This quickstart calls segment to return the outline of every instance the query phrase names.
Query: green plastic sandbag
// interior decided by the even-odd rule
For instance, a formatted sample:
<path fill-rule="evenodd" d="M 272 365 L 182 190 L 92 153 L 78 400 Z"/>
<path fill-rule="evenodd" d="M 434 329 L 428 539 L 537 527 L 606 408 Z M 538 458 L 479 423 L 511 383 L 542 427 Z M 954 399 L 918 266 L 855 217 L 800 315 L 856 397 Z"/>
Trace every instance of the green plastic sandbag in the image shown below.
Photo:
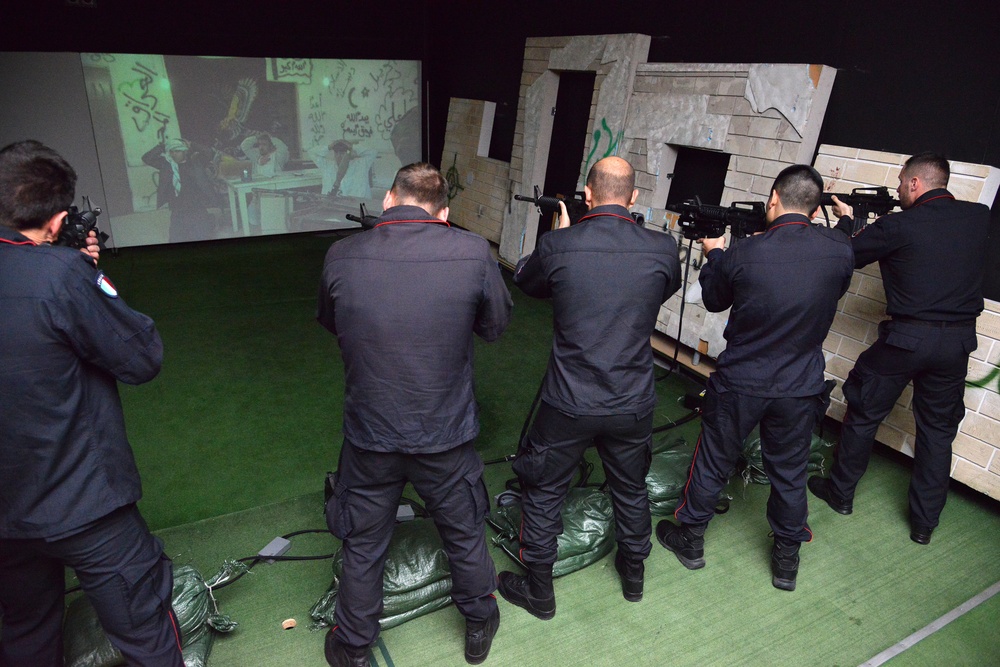
<path fill-rule="evenodd" d="M 599 560 L 612 551 L 614 544 L 614 525 L 612 505 L 608 495 L 593 487 L 575 487 L 570 489 L 562 509 L 563 532 L 557 537 L 557 559 L 553 567 L 553 576 L 558 577 L 576 571 Z M 519 555 L 521 546 L 518 539 L 521 523 L 521 507 L 518 502 L 493 509 L 486 520 L 498 533 L 494 540 L 509 556 L 524 566 Z"/>
<path fill-rule="evenodd" d="M 383 613 L 379 621 L 381 629 L 387 629 L 450 604 L 451 580 L 448 561 L 436 528 L 431 519 L 417 519 L 396 525 L 389 546 L 383 578 Z M 333 559 L 333 581 L 329 589 L 309 610 L 315 627 L 328 627 L 334 624 L 334 610 L 343 570 L 343 550 L 338 550 Z"/>
<path fill-rule="evenodd" d="M 221 572 L 207 583 L 194 567 L 184 565 L 175 567 L 173 573 L 172 606 L 180 628 L 185 667 L 206 667 L 215 632 L 226 632 L 235 628 L 235 623 L 219 613 L 210 597 L 210 587 L 230 578 L 230 573 L 245 570 L 245 566 L 228 560 Z M 95 611 L 86 596 L 79 596 L 68 607 L 64 624 L 65 667 L 115 667 L 127 664 L 119 651 L 112 646 L 100 625 Z"/>
<path fill-rule="evenodd" d="M 755 428 L 745 442 L 738 466 L 745 483 L 770 484 L 763 467 L 759 428 Z M 825 451 L 834 444 L 813 434 L 810 445 L 810 451 L 807 468 L 810 473 L 823 474 L 825 467 Z"/>
<path fill-rule="evenodd" d="M 652 514 L 660 516 L 672 514 L 676 508 L 687 481 L 695 447 L 682 438 L 668 439 L 664 438 L 654 443 L 654 450 L 649 471 L 645 479 Z"/>

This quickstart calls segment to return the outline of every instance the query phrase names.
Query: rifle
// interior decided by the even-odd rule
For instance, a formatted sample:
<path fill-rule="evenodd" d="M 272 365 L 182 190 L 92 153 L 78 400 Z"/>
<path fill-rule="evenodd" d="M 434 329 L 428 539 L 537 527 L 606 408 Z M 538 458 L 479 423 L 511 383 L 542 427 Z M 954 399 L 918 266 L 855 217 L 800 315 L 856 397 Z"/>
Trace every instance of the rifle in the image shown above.
<path fill-rule="evenodd" d="M 554 214 L 558 216 L 560 212 L 559 204 L 560 200 L 565 204 L 572 224 L 574 224 L 588 212 L 587 206 L 580 193 L 576 193 L 573 198 L 561 200 L 554 196 L 542 196 L 537 184 L 534 188 L 534 197 L 519 195 L 514 195 L 515 200 L 528 202 L 534 204 L 538 210 L 540 215 L 550 216 Z"/>
<path fill-rule="evenodd" d="M 854 236 L 868 224 L 869 217 L 873 214 L 876 218 L 885 215 L 900 203 L 890 195 L 886 186 L 878 186 L 879 187 L 855 188 L 850 194 L 823 192 L 820 204 L 824 211 L 824 216 L 830 221 L 825 207 L 833 205 L 833 197 L 835 196 L 843 203 L 852 207 L 854 215 L 850 235 Z"/>
<path fill-rule="evenodd" d="M 368 230 L 373 228 L 376 224 L 378 220 L 377 216 L 368 215 L 364 201 L 360 205 L 360 217 L 350 214 L 346 214 L 345 217 L 347 220 L 359 223 L 363 230 Z"/>

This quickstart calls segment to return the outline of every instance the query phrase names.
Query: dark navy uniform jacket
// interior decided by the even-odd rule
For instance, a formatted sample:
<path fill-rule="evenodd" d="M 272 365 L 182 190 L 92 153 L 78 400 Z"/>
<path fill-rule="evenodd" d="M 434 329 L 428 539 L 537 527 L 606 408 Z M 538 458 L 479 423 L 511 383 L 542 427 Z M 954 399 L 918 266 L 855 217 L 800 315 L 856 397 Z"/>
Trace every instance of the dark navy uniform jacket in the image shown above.
<path fill-rule="evenodd" d="M 345 366 L 344 437 L 358 448 L 382 452 L 433 453 L 445 451 L 470 441 L 478 434 L 479 424 L 473 386 L 473 332 L 489 342 L 498 338 L 509 323 L 513 303 L 487 241 L 479 235 L 451 227 L 416 206 L 397 206 L 385 211 L 374 228 L 334 243 L 327 254 L 321 282 L 317 320 L 337 337 Z"/>
<path fill-rule="evenodd" d="M 0 225 L 0 473 L 0 538 L 33 538 L 65 536 L 141 497 L 140 481 L 126 433 L 116 379 L 133 385 L 155 378 L 162 362 L 162 342 L 151 319 L 129 308 L 89 257 L 74 249 L 35 244 L 16 231 Z"/>
<path fill-rule="evenodd" d="M 616 205 L 596 206 L 575 225 L 543 234 L 536 249 L 518 263 L 513 281 L 528 295 L 541 298 L 553 297 L 554 329 L 552 352 L 540 397 L 558 410 L 575 415 L 645 414 L 656 405 L 651 340 L 660 306 L 680 287 L 680 268 L 676 243 L 671 236 L 637 226 L 626 208 Z"/>
<path fill-rule="evenodd" d="M 720 312 L 732 306 L 724 335 L 728 345 L 719 358 L 716 372 L 711 375 L 712 388 L 766 398 L 786 398 L 816 395 L 823 391 L 825 362 L 822 347 L 836 312 L 839 298 L 848 290 L 854 267 L 854 258 L 849 240 L 836 230 L 813 225 L 805 215 L 787 213 L 774 220 L 764 233 L 740 240 L 727 250 L 716 249 L 709 252 L 699 277 L 705 307 L 712 312 Z"/>
<path fill-rule="evenodd" d="M 986 264 L 987 235 L 990 221 L 990 209 L 982 204 L 955 200 L 953 195 L 943 188 L 925 192 L 908 210 L 883 216 L 861 230 L 852 240 L 857 268 L 879 261 L 887 303 L 886 311 L 891 316 L 927 321 L 957 322 L 975 319 L 984 308 L 982 289 Z M 849 233 L 851 219 L 845 216 L 838 225 L 838 229 Z"/>

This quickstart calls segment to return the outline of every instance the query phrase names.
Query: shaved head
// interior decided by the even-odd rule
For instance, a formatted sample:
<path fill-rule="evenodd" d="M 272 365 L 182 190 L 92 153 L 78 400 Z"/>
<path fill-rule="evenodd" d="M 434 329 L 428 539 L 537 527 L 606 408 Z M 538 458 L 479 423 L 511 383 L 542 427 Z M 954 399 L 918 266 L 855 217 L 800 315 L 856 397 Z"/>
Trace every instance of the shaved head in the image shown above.
<path fill-rule="evenodd" d="M 588 175 L 586 184 L 590 191 L 591 207 L 610 204 L 616 204 L 626 207 L 631 205 L 635 188 L 635 172 L 631 165 L 625 160 L 619 157 L 608 157 L 595 162 Z"/>

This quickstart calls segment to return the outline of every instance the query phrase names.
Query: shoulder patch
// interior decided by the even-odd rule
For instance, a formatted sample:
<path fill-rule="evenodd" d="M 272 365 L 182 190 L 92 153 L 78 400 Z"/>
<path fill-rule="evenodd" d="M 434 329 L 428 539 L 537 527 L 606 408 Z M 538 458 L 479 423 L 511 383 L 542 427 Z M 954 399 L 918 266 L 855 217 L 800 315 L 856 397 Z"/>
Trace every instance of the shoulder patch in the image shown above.
<path fill-rule="evenodd" d="M 118 292 L 116 288 L 107 276 L 102 272 L 98 272 L 95 282 L 98 288 L 107 296 L 111 298 L 118 298 Z"/>

